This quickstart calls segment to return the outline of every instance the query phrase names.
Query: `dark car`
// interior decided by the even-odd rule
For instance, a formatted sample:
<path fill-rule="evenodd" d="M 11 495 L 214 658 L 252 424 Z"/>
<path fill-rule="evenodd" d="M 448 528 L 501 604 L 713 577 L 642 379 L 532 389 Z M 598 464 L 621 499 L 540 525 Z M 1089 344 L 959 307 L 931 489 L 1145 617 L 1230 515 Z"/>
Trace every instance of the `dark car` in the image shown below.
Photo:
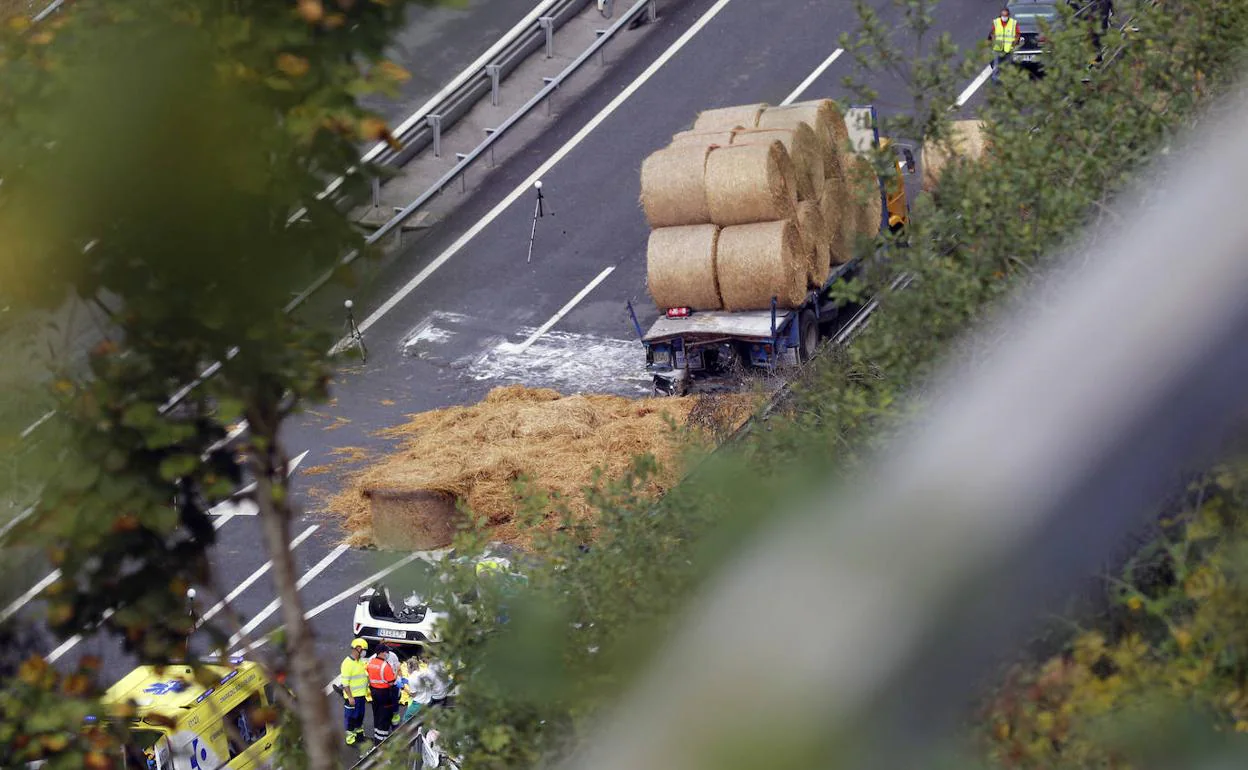
<path fill-rule="evenodd" d="M 1060 23 L 1061 18 L 1057 3 L 1037 0 L 1019 0 L 1008 5 L 1011 17 L 1017 21 L 1021 40 L 1011 56 L 1012 62 L 1037 73 L 1042 70 L 1047 41 L 1043 29 L 1052 29 Z"/>

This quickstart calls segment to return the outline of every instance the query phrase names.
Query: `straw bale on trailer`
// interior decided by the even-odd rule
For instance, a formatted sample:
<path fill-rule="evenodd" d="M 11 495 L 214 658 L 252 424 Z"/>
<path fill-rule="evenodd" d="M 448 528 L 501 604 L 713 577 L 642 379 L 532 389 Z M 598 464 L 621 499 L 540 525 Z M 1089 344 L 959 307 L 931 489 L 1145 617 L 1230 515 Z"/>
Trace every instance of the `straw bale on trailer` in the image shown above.
<path fill-rule="evenodd" d="M 728 310 L 767 310 L 774 295 L 780 308 L 791 308 L 799 305 L 806 299 L 807 263 L 796 225 L 790 219 L 726 227 L 720 233 L 717 251 L 717 275 L 724 308 Z"/>
<path fill-rule="evenodd" d="M 705 448 L 736 428 L 753 412 L 754 397 L 739 395 L 721 396 L 708 403 L 704 397 L 665 398 L 634 400 L 618 396 L 594 395 L 561 396 L 557 391 L 513 385 L 493 389 L 483 402 L 410 415 L 406 423 L 377 434 L 400 442 L 396 450 L 350 478 L 347 487 L 331 502 L 331 509 L 343 518 L 352 543 L 401 550 L 423 550 L 447 546 L 464 520 L 455 503 L 462 502 L 490 525 L 492 539 L 516 541 L 526 537 L 511 520 L 518 509 L 514 482 L 525 476 L 535 489 L 560 497 L 574 516 L 582 520 L 595 512 L 582 491 L 593 483 L 594 468 L 601 468 L 606 479 L 620 479 L 638 454 L 652 454 L 660 461 L 659 470 L 643 490 L 657 496 L 681 478 L 680 454 L 686 435 L 669 429 L 669 421 L 698 428 L 689 438 Z"/>
<path fill-rule="evenodd" d="M 650 234 L 647 251 L 647 271 L 649 292 L 660 310 L 676 307 L 687 307 L 697 310 L 720 310 L 722 305 L 716 273 L 716 248 L 721 228 L 715 225 L 688 225 L 653 230 Z"/>
<path fill-rule="evenodd" d="M 826 280 L 830 271 L 831 261 L 830 245 L 831 238 L 818 201 L 803 201 L 798 204 L 796 217 L 801 238 L 808 262 L 807 279 L 810 286 L 814 288 L 821 287 Z"/>
<path fill-rule="evenodd" d="M 852 247 L 859 237 L 874 237 L 879 234 L 882 215 L 882 204 L 879 179 L 869 159 L 864 156 L 856 155 L 850 161 L 849 181 L 852 200 L 852 226 L 846 228 L 852 253 Z"/>
<path fill-rule="evenodd" d="M 708 223 L 712 221 L 707 199 L 706 180 L 707 160 L 713 149 L 708 146 L 677 146 L 658 150 L 646 158 L 641 168 L 641 201 L 647 220 L 652 228 Z"/>
<path fill-rule="evenodd" d="M 718 131 L 714 130 L 703 131 L 693 130 L 686 130 L 674 135 L 669 146 L 677 146 L 694 145 L 706 147 L 717 146 L 727 146 L 732 143 L 735 131 L 729 130 Z"/>
<path fill-rule="evenodd" d="M 711 222 L 723 226 L 729 226 L 786 219 L 793 216 L 796 204 L 796 172 L 787 152 L 780 140 L 765 144 L 753 144 L 713 149 L 706 163 L 705 188 Z"/>
<path fill-rule="evenodd" d="M 964 120 L 952 122 L 950 136 L 944 140 L 925 143 L 922 149 L 921 161 L 922 165 L 922 191 L 931 192 L 937 187 L 941 173 L 953 160 L 956 155 L 972 161 L 982 158 L 987 148 L 983 122 L 976 120 Z"/>
<path fill-rule="evenodd" d="M 848 141 L 848 133 L 842 112 L 835 102 L 829 99 L 823 99 L 804 102 L 778 107 L 769 107 L 759 119 L 758 126 L 762 128 L 788 128 L 800 122 L 808 124 L 813 130 L 823 146 L 822 154 L 825 164 L 825 175 L 833 172 L 829 165 L 839 162 L 839 155 L 843 153 Z"/>
<path fill-rule="evenodd" d="M 753 129 L 734 132 L 732 142 L 733 146 L 779 141 L 784 145 L 794 165 L 796 174 L 798 200 L 812 200 L 816 198 L 824 180 L 824 165 L 821 144 L 814 131 L 808 124 L 799 122 L 791 128 L 777 129 Z"/>
<path fill-rule="evenodd" d="M 693 131 L 719 130 L 743 128 L 754 128 L 758 126 L 759 117 L 768 106 L 760 103 L 748 105 L 733 106 L 703 111 L 698 114 L 693 126 Z"/>

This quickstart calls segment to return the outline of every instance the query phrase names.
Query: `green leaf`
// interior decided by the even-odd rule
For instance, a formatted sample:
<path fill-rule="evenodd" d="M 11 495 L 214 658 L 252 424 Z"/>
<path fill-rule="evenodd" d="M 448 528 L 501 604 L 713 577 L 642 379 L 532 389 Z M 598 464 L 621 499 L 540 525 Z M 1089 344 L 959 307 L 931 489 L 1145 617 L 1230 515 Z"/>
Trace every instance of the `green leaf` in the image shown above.
<path fill-rule="evenodd" d="M 160 463 L 159 472 L 161 477 L 171 482 L 191 474 L 199 464 L 199 459 L 195 455 L 187 454 L 177 454 L 164 458 Z"/>

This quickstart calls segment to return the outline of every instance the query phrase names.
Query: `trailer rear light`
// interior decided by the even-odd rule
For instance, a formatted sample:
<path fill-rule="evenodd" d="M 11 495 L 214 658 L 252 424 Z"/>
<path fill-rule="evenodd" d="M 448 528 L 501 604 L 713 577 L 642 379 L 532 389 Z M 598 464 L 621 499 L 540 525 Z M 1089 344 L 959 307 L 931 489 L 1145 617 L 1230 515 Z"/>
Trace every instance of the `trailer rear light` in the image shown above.
<path fill-rule="evenodd" d="M 683 318 L 688 317 L 691 313 L 691 309 L 688 307 L 678 307 L 676 308 L 669 308 L 666 313 L 668 318 Z"/>

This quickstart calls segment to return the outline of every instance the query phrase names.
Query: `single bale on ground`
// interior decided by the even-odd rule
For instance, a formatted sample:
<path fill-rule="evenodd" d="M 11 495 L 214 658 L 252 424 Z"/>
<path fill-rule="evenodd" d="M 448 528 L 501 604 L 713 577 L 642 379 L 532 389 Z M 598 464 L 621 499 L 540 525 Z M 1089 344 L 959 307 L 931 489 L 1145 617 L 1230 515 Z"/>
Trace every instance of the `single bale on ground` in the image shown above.
<path fill-rule="evenodd" d="M 797 219 L 799 232 L 808 261 L 807 278 L 810 288 L 821 288 L 830 273 L 831 259 L 830 246 L 831 238 L 818 201 L 802 201 L 797 206 Z"/>
<path fill-rule="evenodd" d="M 732 142 L 733 146 L 748 145 L 778 141 L 784 145 L 794 165 L 796 177 L 796 193 L 799 201 L 816 199 L 824 181 L 824 166 L 821 145 L 814 131 L 808 124 L 799 122 L 793 128 L 745 130 L 734 132 Z"/>
<path fill-rule="evenodd" d="M 689 145 L 706 147 L 719 146 L 727 146 L 732 143 L 735 132 L 731 130 L 715 131 L 708 131 L 686 130 L 674 135 L 669 146 L 684 146 Z"/>
<path fill-rule="evenodd" d="M 940 177 L 944 170 L 958 157 L 971 161 L 979 160 L 987 150 L 987 138 L 982 121 L 974 120 L 953 121 L 950 136 L 943 140 L 924 143 L 921 154 L 922 178 L 921 187 L 924 192 L 933 192 L 938 185 Z"/>
<path fill-rule="evenodd" d="M 675 307 L 687 307 L 697 310 L 718 310 L 722 308 L 716 272 L 716 251 L 720 228 L 715 225 L 688 225 L 653 230 L 650 234 L 647 251 L 647 279 L 649 291 L 660 311 Z"/>
<path fill-rule="evenodd" d="M 742 128 L 754 128 L 758 126 L 759 117 L 767 107 L 764 103 L 734 106 L 702 111 L 698 115 L 691 130 L 697 131 L 718 130 Z"/>
<path fill-rule="evenodd" d="M 385 544 L 388 549 L 411 551 L 431 550 L 443 547 L 451 542 L 463 519 L 456 507 L 455 497 L 445 493 L 427 490 L 395 490 L 377 488 L 363 490 L 362 495 L 369 502 L 372 536 L 375 542 Z"/>
<path fill-rule="evenodd" d="M 717 148 L 711 152 L 706 164 L 705 188 L 711 223 L 728 226 L 786 219 L 793 216 L 796 204 L 796 173 L 792 162 L 781 141 Z"/>
<path fill-rule="evenodd" d="M 708 146 L 677 146 L 658 150 L 644 160 L 641 171 L 641 201 L 648 223 L 654 228 L 711 223 L 705 183 L 707 160 L 713 149 Z"/>
<path fill-rule="evenodd" d="M 780 308 L 798 307 L 806 298 L 808 264 L 797 227 L 790 219 L 725 227 L 720 234 L 717 252 L 717 273 L 724 306 L 727 310 L 767 310 L 774 295 Z"/>

